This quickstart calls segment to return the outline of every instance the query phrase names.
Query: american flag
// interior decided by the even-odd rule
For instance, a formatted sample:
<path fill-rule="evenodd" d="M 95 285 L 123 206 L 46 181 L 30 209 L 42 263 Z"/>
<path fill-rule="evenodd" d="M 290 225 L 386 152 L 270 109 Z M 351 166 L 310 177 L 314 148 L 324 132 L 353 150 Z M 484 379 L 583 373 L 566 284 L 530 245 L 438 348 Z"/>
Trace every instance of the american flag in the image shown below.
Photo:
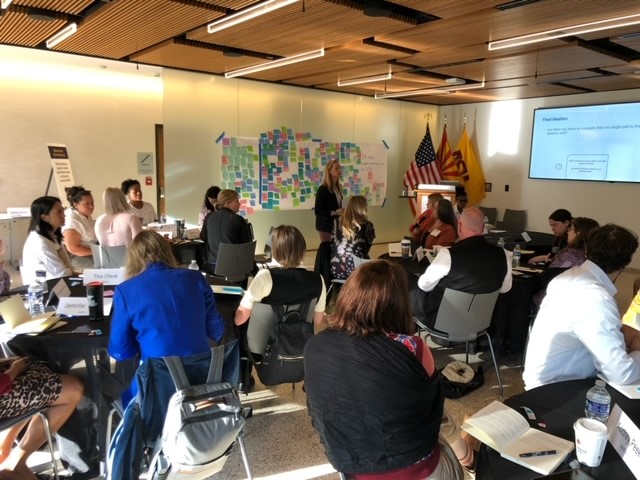
<path fill-rule="evenodd" d="M 427 124 L 426 132 L 417 150 L 414 158 L 404 176 L 403 181 L 404 185 L 411 190 L 418 184 L 439 184 L 441 177 L 436 160 L 436 155 L 430 133 L 429 125 Z M 410 198 L 410 207 L 415 217 L 417 210 L 416 198 Z"/>

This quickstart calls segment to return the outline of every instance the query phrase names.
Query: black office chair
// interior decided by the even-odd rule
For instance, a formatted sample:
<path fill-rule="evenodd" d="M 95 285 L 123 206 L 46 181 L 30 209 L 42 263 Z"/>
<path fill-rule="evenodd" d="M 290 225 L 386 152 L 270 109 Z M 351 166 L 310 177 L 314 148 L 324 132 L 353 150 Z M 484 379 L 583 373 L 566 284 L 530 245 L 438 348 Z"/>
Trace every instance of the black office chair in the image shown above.
<path fill-rule="evenodd" d="M 47 406 L 42 408 L 33 410 L 22 415 L 6 419 L 0 420 L 0 431 L 3 431 L 13 427 L 24 421 L 29 420 L 35 416 L 39 416 L 43 423 L 49 452 L 50 454 L 53 473 L 55 479 L 58 479 L 58 475 L 56 461 L 54 446 L 52 436 L 48 419 L 46 415 Z"/>
<path fill-rule="evenodd" d="M 521 232 L 525 231 L 526 221 L 526 210 L 518 210 L 506 209 L 502 221 L 497 221 L 497 228 L 507 230 L 512 230 L 517 232 Z"/>
<path fill-rule="evenodd" d="M 214 273 L 215 276 L 223 277 L 227 280 L 232 282 L 239 283 L 244 282 L 248 278 L 255 268 L 254 255 L 255 257 L 256 240 L 251 242 L 239 244 L 234 244 L 220 243 L 217 256 Z"/>
<path fill-rule="evenodd" d="M 497 218 L 497 208 L 491 207 L 486 207 L 480 206 L 479 208 L 483 213 L 485 217 L 487 217 L 489 225 L 490 224 L 496 226 Z"/>

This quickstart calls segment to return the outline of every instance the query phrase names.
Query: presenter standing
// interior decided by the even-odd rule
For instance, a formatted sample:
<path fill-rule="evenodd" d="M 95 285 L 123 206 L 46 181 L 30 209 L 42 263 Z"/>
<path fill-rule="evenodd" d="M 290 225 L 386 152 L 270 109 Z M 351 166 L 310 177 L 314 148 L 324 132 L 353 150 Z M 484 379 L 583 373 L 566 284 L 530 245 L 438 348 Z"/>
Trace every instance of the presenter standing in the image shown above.
<path fill-rule="evenodd" d="M 334 222 L 343 212 L 342 204 L 343 200 L 342 187 L 340 183 L 340 179 L 342 171 L 338 160 L 329 160 L 325 168 L 323 181 L 316 193 L 315 205 L 314 209 L 316 217 L 316 229 L 319 234 L 321 242 L 330 241 Z"/>

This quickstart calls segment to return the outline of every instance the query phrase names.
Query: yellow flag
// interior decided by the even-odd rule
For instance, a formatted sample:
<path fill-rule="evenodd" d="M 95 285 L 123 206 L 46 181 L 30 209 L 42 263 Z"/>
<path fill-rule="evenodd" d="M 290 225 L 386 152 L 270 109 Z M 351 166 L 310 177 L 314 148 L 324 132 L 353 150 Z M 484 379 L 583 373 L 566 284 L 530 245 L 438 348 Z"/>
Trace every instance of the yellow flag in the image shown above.
<path fill-rule="evenodd" d="M 463 133 L 456 150 L 452 153 L 456 162 L 460 176 L 460 179 L 463 183 L 468 196 L 470 205 L 475 205 L 485 198 L 485 179 L 482 168 L 474 152 L 466 130 L 466 125 L 463 130 Z"/>

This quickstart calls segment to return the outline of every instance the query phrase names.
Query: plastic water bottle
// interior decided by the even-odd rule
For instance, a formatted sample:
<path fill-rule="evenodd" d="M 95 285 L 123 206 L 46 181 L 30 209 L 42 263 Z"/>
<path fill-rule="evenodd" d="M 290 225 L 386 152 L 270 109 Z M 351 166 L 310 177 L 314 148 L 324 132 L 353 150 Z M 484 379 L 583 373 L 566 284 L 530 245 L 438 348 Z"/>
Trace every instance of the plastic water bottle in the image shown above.
<path fill-rule="evenodd" d="M 189 263 L 188 269 L 193 270 L 199 271 L 199 267 L 195 259 L 193 260 L 191 260 L 190 265 Z"/>
<path fill-rule="evenodd" d="M 497 243 L 497 246 L 504 249 L 505 247 L 505 241 L 503 237 L 500 237 Z"/>
<path fill-rule="evenodd" d="M 522 252 L 519 244 L 516 244 L 513 250 L 512 263 L 512 268 L 516 268 L 520 266 L 520 263 Z"/>
<path fill-rule="evenodd" d="M 46 270 L 43 268 L 38 268 L 35 272 L 35 281 L 41 285 L 44 294 L 48 293 L 48 287 L 46 281 Z"/>
<path fill-rule="evenodd" d="M 609 418 L 611 402 L 611 397 L 606 388 L 604 381 L 598 379 L 595 381 L 595 385 L 587 392 L 585 404 L 585 417 L 597 420 L 605 424 Z"/>
<path fill-rule="evenodd" d="M 40 283 L 34 282 L 28 289 L 28 294 L 29 312 L 32 317 L 39 315 L 44 313 L 44 292 Z"/>

